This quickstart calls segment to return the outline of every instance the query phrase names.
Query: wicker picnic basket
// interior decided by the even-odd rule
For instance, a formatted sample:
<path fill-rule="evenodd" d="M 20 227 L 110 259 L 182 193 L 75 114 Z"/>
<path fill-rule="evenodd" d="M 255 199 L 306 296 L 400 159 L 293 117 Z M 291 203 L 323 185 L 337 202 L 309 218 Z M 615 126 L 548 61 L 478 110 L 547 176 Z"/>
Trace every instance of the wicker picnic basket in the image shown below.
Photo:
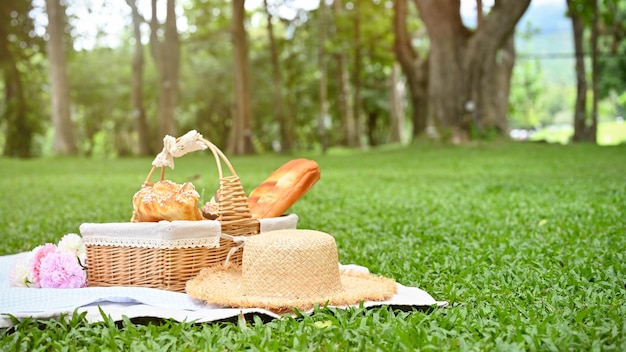
<path fill-rule="evenodd" d="M 80 230 L 87 249 L 88 286 L 135 286 L 155 288 L 184 293 L 186 282 L 197 275 L 200 269 L 228 262 L 235 265 L 241 265 L 242 248 L 244 237 L 258 234 L 263 231 L 264 223 L 267 230 L 290 228 L 296 228 L 297 216 L 293 214 L 279 218 L 258 220 L 251 217 L 248 200 L 240 180 L 228 158 L 212 143 L 198 135 L 197 140 L 208 148 L 214 156 L 219 177 L 218 202 L 218 216 L 216 220 L 180 221 L 163 221 L 156 223 L 133 222 L 135 213 L 130 223 L 82 224 Z M 153 165 L 142 187 L 148 187 L 154 184 L 150 181 L 157 167 Z M 225 176 L 222 164 L 226 165 L 231 176 Z M 165 167 L 161 167 L 161 180 L 164 179 Z"/>

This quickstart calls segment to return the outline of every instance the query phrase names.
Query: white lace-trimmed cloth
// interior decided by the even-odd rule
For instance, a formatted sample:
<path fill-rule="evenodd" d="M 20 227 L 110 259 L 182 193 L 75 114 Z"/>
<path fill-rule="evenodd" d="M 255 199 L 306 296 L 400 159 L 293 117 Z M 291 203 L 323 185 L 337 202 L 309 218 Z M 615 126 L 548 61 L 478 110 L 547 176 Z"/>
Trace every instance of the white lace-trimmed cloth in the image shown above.
<path fill-rule="evenodd" d="M 224 236 L 221 232 L 221 226 L 220 221 L 208 220 L 200 221 L 178 221 L 105 223 L 85 223 L 80 226 L 80 232 L 86 245 L 128 246 L 134 247 L 164 249 L 190 248 L 199 247 L 215 248 L 219 247 L 219 239 Z M 261 232 L 282 229 L 296 229 L 298 218 L 297 214 L 288 214 L 288 215 L 275 218 L 267 218 L 259 220 Z M 240 242 L 234 237 L 234 242 Z"/>
<path fill-rule="evenodd" d="M 220 223 L 216 221 L 163 221 L 159 222 L 115 223 L 98 224 L 86 223 L 80 226 L 80 232 L 83 236 L 83 240 L 86 245 L 99 245 L 133 247 L 167 249 L 203 247 L 212 248 L 218 248 L 221 229 Z"/>
<path fill-rule="evenodd" d="M 156 157 L 152 163 L 153 166 L 158 167 L 163 167 L 168 166 L 174 170 L 174 157 L 180 157 L 190 152 L 207 149 L 207 145 L 202 140 L 203 138 L 201 134 L 194 130 L 191 130 L 177 140 L 174 136 L 166 135 L 163 140 L 163 149 Z"/>

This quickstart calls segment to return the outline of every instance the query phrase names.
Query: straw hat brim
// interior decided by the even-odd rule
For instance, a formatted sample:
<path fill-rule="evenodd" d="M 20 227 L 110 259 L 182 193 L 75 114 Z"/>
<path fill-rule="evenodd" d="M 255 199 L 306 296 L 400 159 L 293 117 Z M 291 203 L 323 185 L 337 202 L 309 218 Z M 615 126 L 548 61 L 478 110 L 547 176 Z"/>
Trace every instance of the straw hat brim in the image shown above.
<path fill-rule="evenodd" d="M 393 279 L 362 272 L 340 270 L 342 290 L 325 296 L 297 298 L 246 296 L 241 292 L 242 274 L 240 267 L 232 266 L 217 266 L 203 269 L 195 278 L 187 282 L 186 291 L 190 297 L 202 300 L 208 303 L 239 308 L 261 308 L 276 312 L 287 312 L 295 309 L 302 311 L 313 309 L 315 304 L 337 306 L 353 305 L 365 301 L 383 301 L 392 297 L 397 291 L 397 284 Z"/>

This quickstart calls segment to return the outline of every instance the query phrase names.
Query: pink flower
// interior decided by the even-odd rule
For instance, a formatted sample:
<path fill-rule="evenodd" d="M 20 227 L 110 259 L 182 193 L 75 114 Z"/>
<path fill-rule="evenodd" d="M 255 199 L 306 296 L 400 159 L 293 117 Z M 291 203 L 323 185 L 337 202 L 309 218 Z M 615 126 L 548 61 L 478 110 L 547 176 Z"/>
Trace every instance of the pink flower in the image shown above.
<path fill-rule="evenodd" d="M 37 247 L 33 251 L 33 256 L 30 263 L 28 270 L 28 280 L 36 286 L 34 287 L 41 287 L 40 282 L 40 265 L 43 259 L 48 255 L 55 252 L 57 248 L 57 246 L 48 242 L 47 244 Z"/>
<path fill-rule="evenodd" d="M 47 255 L 41 260 L 40 273 L 40 288 L 81 288 L 86 286 L 86 271 L 81 267 L 75 254 L 65 251 L 57 251 Z"/>

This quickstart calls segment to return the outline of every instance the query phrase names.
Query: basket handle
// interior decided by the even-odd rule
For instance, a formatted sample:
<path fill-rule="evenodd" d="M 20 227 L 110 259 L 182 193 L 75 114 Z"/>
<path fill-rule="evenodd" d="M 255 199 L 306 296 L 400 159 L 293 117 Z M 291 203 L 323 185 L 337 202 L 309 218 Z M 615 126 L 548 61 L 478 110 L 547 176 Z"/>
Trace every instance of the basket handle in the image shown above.
<path fill-rule="evenodd" d="M 158 154 L 153 163 L 153 165 L 142 186 L 143 188 L 152 184 L 150 180 L 158 167 L 161 168 L 160 180 L 164 180 L 166 166 L 174 168 L 173 158 L 181 156 L 189 152 L 198 150 L 209 149 L 212 153 L 215 159 L 219 178 L 223 179 L 223 173 L 222 162 L 226 165 L 232 176 L 237 176 L 236 172 L 229 160 L 225 155 L 215 144 L 204 138 L 193 129 L 183 136 L 176 138 L 173 143 L 167 141 L 171 136 L 164 137 L 164 148 L 162 152 Z M 189 144 L 190 142 L 194 144 L 190 148 Z M 186 143 L 184 146 L 177 143 Z"/>

